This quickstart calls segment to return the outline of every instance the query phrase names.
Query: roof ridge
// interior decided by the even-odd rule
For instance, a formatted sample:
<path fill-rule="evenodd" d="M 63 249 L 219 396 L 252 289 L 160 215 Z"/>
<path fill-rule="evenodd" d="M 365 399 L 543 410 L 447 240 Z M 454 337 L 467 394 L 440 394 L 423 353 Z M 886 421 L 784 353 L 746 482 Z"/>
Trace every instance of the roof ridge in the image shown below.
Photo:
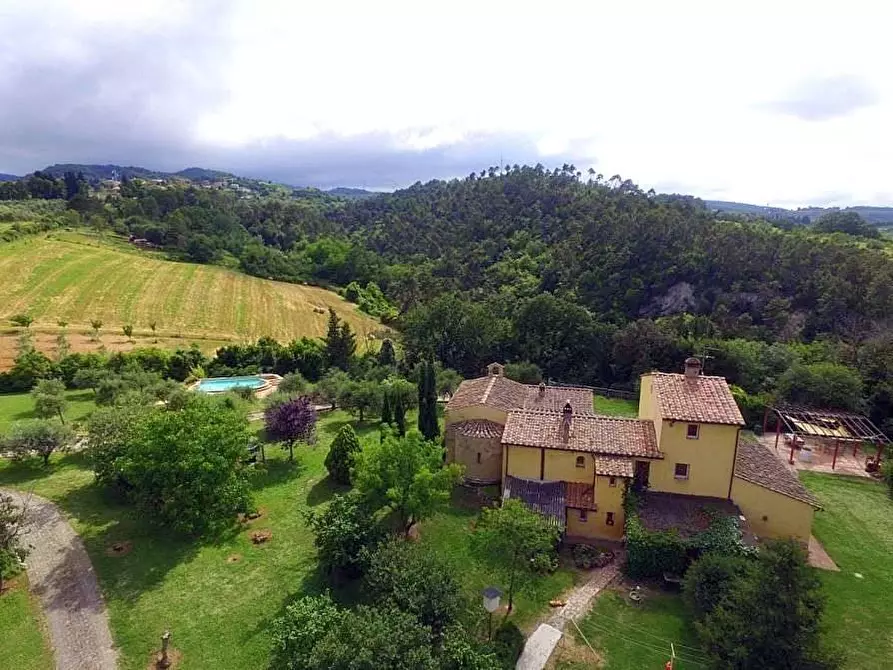
<path fill-rule="evenodd" d="M 683 377 L 687 376 L 683 373 L 669 372 L 657 371 L 653 371 L 649 374 L 666 376 Z M 693 379 L 721 379 L 727 381 L 727 379 L 720 375 L 713 375 L 699 374 Z"/>
<path fill-rule="evenodd" d="M 492 376 L 485 390 L 480 402 L 485 405 L 498 377 L 496 376 Z"/>

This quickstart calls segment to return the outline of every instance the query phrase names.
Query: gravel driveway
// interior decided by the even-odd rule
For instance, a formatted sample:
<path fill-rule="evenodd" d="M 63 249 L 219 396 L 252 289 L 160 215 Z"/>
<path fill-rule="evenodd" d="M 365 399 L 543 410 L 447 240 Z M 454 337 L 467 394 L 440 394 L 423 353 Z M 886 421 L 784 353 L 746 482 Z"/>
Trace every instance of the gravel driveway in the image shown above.
<path fill-rule="evenodd" d="M 107 613 L 92 565 L 81 540 L 54 504 L 40 497 L 13 491 L 4 491 L 19 500 L 29 500 L 26 521 L 29 530 L 24 537 L 24 543 L 34 546 L 26 560 L 28 575 L 32 591 L 39 596 L 47 623 L 57 670 L 115 670 L 117 666 L 117 655 L 110 632 Z"/>

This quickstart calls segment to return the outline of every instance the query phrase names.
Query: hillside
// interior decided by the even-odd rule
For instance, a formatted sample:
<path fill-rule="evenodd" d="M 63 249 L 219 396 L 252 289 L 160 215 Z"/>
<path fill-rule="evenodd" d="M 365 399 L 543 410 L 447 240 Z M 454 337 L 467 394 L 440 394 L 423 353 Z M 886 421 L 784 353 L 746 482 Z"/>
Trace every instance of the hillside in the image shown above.
<path fill-rule="evenodd" d="M 0 173 L 0 181 L 14 181 L 18 179 L 19 179 L 19 177 L 15 175 L 4 173 Z"/>
<path fill-rule="evenodd" d="M 378 323 L 332 292 L 316 287 L 282 283 L 247 276 L 221 267 L 166 261 L 157 253 L 137 251 L 124 242 L 100 242 L 83 234 L 61 233 L 53 235 L 26 238 L 0 246 L 0 275 L 6 278 L 0 297 L 0 319 L 6 327 L 12 314 L 29 313 L 35 320 L 32 330 L 47 333 L 37 340 L 45 348 L 54 342 L 59 320 L 68 321 L 68 331 L 83 334 L 71 343 L 89 348 L 87 335 L 92 319 L 102 319 L 106 346 L 127 345 L 120 326 L 131 323 L 145 340 L 150 337 L 149 323 L 155 320 L 165 346 L 187 346 L 192 339 L 202 339 L 210 349 L 220 342 L 270 335 L 283 341 L 302 336 L 324 335 L 328 306 L 332 306 L 361 336 L 382 328 Z M 14 354 L 15 335 L 9 329 L 0 340 L 0 368 L 8 367 Z"/>
<path fill-rule="evenodd" d="M 726 201 L 706 200 L 704 205 L 715 211 L 749 215 L 768 218 L 798 218 L 807 217 L 810 223 L 825 213 L 838 211 L 858 213 L 867 222 L 880 227 L 893 225 L 893 207 L 861 206 L 856 206 L 844 208 L 828 207 L 812 207 L 789 209 Z"/>

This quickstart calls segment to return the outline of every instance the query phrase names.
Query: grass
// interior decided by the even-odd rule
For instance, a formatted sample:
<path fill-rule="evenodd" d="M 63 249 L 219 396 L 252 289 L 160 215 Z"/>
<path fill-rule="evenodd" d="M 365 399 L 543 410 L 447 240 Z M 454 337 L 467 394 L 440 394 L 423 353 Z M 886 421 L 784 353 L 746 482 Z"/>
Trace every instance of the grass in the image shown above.
<path fill-rule="evenodd" d="M 45 670 L 53 667 L 53 658 L 44 633 L 45 626 L 36 597 L 29 593 L 26 576 L 22 575 L 12 580 L 12 588 L 0 595 L 0 630 L 3 636 L 3 652 L 0 656 L 0 669 L 17 670 Z"/>
<path fill-rule="evenodd" d="M 27 393 L 0 395 L 0 435 L 4 434 L 12 423 L 16 421 L 37 418 L 34 414 L 34 399 Z M 79 421 L 87 416 L 95 407 L 93 391 L 87 390 L 69 390 L 65 392 L 68 402 L 68 406 L 65 412 L 66 421 L 71 422 Z"/>
<path fill-rule="evenodd" d="M 598 596 L 590 613 L 578 624 L 582 635 L 571 627 L 568 632 L 575 641 L 573 645 L 564 645 L 555 663 L 556 670 L 583 670 L 600 661 L 606 670 L 640 670 L 644 668 L 663 668 L 670 657 L 670 642 L 676 646 L 677 658 L 673 670 L 694 670 L 705 667 L 694 629 L 688 621 L 685 608 L 679 595 L 648 591 L 643 602 L 634 605 L 629 601 L 624 590 L 610 590 Z M 598 653 L 594 653 L 587 645 L 587 640 Z"/>
<path fill-rule="evenodd" d="M 630 417 L 638 417 L 638 402 L 635 400 L 627 400 L 619 398 L 610 398 L 602 396 L 594 396 L 594 406 L 596 414 L 607 416 Z"/>
<path fill-rule="evenodd" d="M 75 453 L 53 457 L 50 469 L 14 463 L 0 463 L 0 486 L 29 489 L 56 502 L 68 516 L 75 529 L 83 538 L 108 605 L 113 636 L 120 650 L 120 669 L 144 670 L 163 630 L 171 629 L 173 645 L 183 653 L 184 668 L 266 669 L 269 660 L 270 624 L 292 598 L 325 589 L 303 512 L 326 503 L 338 489 L 328 481 L 323 464 L 328 445 L 344 423 L 357 424 L 348 414 L 338 411 L 323 415 L 318 426 L 319 444 L 296 449 L 296 463 L 288 464 L 286 451 L 267 444 L 268 471 L 255 479 L 255 501 L 265 514 L 250 525 L 253 529 L 270 529 L 274 535 L 267 545 L 253 546 L 244 528 L 214 542 L 195 544 L 157 531 L 132 514 L 129 509 L 106 498 L 96 485 L 84 457 Z M 469 545 L 469 525 L 475 513 L 456 505 L 420 527 L 421 542 L 430 544 L 452 562 L 465 589 L 478 601 L 481 587 L 499 581 L 473 558 Z M 572 584 L 572 572 L 562 569 L 519 595 L 515 616 L 528 625 L 547 607 L 547 602 Z M 133 543 L 132 553 L 114 558 L 105 554 L 110 544 L 125 540 Z M 362 438 L 377 435 L 377 425 L 369 423 L 356 427 Z"/>
<path fill-rule="evenodd" d="M 824 509 L 816 514 L 813 532 L 840 568 L 840 572 L 820 572 L 828 598 L 825 622 L 830 640 L 847 654 L 846 669 L 873 670 L 888 667 L 893 653 L 893 638 L 889 629 L 890 595 L 893 590 L 893 504 L 882 484 L 869 479 L 809 473 L 801 473 L 801 480 L 818 497 Z M 861 574 L 863 578 L 856 578 L 855 573 Z"/>
<path fill-rule="evenodd" d="M 74 349 L 87 347 L 86 335 L 93 319 L 103 320 L 103 332 L 118 336 L 107 347 L 122 339 L 121 325 L 132 324 L 137 335 L 150 342 L 154 339 L 148 323 L 156 321 L 161 344 L 183 346 L 193 339 L 218 341 L 253 339 L 265 334 L 284 341 L 303 336 L 323 336 L 330 306 L 361 336 L 379 330 L 382 326 L 336 294 L 322 288 L 264 280 L 220 267 L 167 261 L 158 253 L 139 251 L 117 240 L 105 240 L 84 234 L 53 232 L 0 244 L 0 276 L 5 277 L 0 299 L 0 322 L 18 313 L 28 313 L 36 320 L 31 330 L 55 335 L 58 321 L 67 321 Z M 6 334 L 3 359 L 14 357 L 14 333 Z M 49 352 L 53 337 L 37 339 L 37 347 Z"/>

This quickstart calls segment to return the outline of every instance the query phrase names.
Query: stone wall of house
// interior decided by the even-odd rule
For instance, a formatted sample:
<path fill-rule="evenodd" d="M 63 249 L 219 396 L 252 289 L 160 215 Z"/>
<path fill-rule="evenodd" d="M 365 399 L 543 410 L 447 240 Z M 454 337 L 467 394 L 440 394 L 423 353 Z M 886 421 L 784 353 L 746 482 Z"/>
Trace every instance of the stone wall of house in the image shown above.
<path fill-rule="evenodd" d="M 499 436 L 490 438 L 470 437 L 455 433 L 452 437 L 452 461 L 465 466 L 465 479 L 474 483 L 487 484 L 497 483 L 501 481 L 502 469 L 502 447 Z"/>

